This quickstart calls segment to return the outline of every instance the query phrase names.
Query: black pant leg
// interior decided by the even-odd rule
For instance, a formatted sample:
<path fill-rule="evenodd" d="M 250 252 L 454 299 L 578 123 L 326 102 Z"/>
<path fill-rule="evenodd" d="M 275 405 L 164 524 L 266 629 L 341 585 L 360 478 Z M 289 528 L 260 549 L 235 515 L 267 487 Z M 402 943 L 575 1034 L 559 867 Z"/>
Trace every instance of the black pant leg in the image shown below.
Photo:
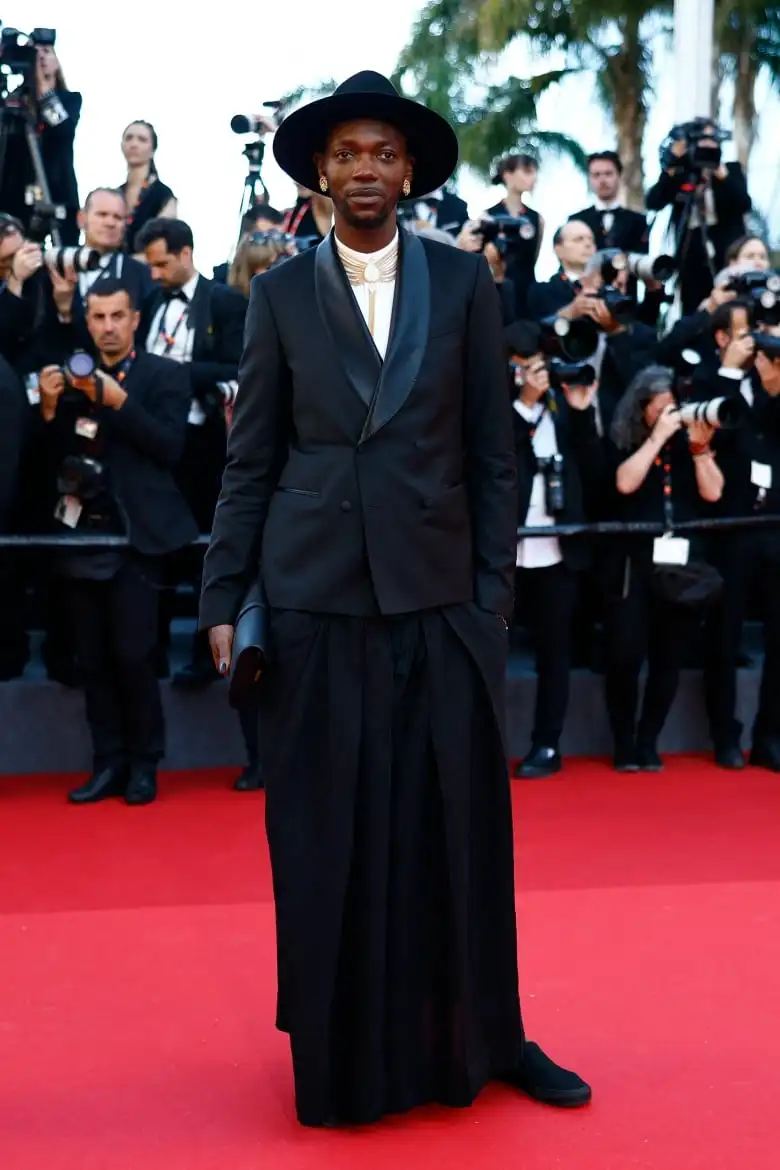
<path fill-rule="evenodd" d="M 780 561 L 777 557 L 777 550 L 771 547 L 777 537 L 773 534 L 764 534 L 763 545 L 769 545 L 770 556 L 762 559 L 760 576 L 763 595 L 764 664 L 762 674 L 758 707 L 753 727 L 752 739 L 754 744 L 764 739 L 780 739 Z"/>
<path fill-rule="evenodd" d="M 649 607 L 648 670 L 637 734 L 637 743 L 653 746 L 663 728 L 674 701 L 678 689 L 680 672 L 686 649 L 696 618 L 696 613 L 651 597 Z"/>
<path fill-rule="evenodd" d="M 743 726 L 736 718 L 737 696 L 737 675 L 742 633 L 749 588 L 754 573 L 757 546 L 754 533 L 746 533 L 730 538 L 724 535 L 715 550 L 713 560 L 723 578 L 724 586 L 720 599 L 707 615 L 705 627 L 705 666 L 704 675 L 705 697 L 711 736 L 716 749 L 738 743 Z"/>
<path fill-rule="evenodd" d="M 521 570 L 517 574 L 520 604 L 531 616 L 530 625 L 535 644 L 537 683 L 534 726 L 532 740 L 534 745 L 557 748 L 562 733 L 568 702 L 573 636 L 573 621 L 577 592 L 578 575 L 569 570 L 563 562 L 549 567 Z"/>
<path fill-rule="evenodd" d="M 26 585 L 21 566 L 13 554 L 0 552 L 0 612 L 2 619 L 0 630 L 0 681 L 16 678 L 22 674 L 29 658 L 29 639 L 26 627 Z"/>
<path fill-rule="evenodd" d="M 623 746 L 633 742 L 636 724 L 640 672 L 646 656 L 648 640 L 649 576 L 632 560 L 629 575 L 628 588 L 625 596 L 607 598 L 605 608 L 605 684 L 607 708 L 615 744 Z"/>
<path fill-rule="evenodd" d="M 159 607 L 159 589 L 156 581 L 150 579 L 135 560 L 128 560 L 112 580 L 110 595 L 110 632 L 113 660 L 118 688 L 122 696 L 124 741 L 126 756 L 131 761 L 155 764 L 164 756 L 165 742 L 164 719 L 155 658 L 157 642 Z"/>
<path fill-rule="evenodd" d="M 76 579 L 66 579 L 62 588 L 83 680 L 86 715 L 92 738 L 95 772 L 109 766 L 120 768 L 126 763 L 123 728 L 122 698 L 118 691 L 116 675 L 112 665 L 110 631 L 110 607 L 111 582 Z"/>
<path fill-rule="evenodd" d="M 238 708 L 238 716 L 247 755 L 247 762 L 252 769 L 259 766 L 260 758 L 259 735 L 259 701 L 256 687 L 244 700 Z"/>

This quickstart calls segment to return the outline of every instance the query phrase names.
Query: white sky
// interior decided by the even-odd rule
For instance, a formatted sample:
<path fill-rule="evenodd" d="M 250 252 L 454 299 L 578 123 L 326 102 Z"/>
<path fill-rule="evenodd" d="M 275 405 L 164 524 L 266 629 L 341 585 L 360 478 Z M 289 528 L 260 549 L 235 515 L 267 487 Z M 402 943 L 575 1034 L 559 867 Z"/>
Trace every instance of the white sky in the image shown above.
<path fill-rule="evenodd" d="M 4 24 L 29 32 L 33 24 L 58 29 L 57 50 L 70 87 L 81 91 L 85 102 L 76 139 L 76 165 L 82 196 L 93 186 L 118 184 L 125 176 L 119 141 L 124 125 L 139 117 L 153 122 L 161 139 L 157 159 L 160 176 L 178 195 L 180 214 L 195 230 L 196 261 L 204 273 L 227 256 L 235 240 L 246 161 L 241 153 L 245 140 L 229 131 L 233 113 L 260 111 L 262 104 L 302 84 L 313 84 L 330 77 L 340 80 L 364 68 L 390 74 L 423 0 L 348 0 L 296 0 L 287 19 L 277 1 L 253 7 L 244 0 L 222 0 L 216 5 L 168 5 L 137 0 L 113 31 L 105 21 L 118 18 L 101 0 L 23 0 L 5 0 L 0 11 Z M 570 78 L 540 102 L 540 127 L 570 132 L 588 151 L 615 146 L 610 128 L 594 98 L 592 77 Z M 544 165 L 533 201 L 552 228 L 589 201 L 584 179 L 568 164 L 551 161 Z M 764 133 L 754 152 L 750 180 L 754 201 L 765 211 L 780 199 L 780 171 L 769 128 L 777 123 L 779 102 L 773 97 L 762 101 Z M 657 98 L 646 140 L 647 179 L 654 182 L 660 141 L 674 120 L 671 59 L 663 50 L 656 85 Z M 275 207 L 287 207 L 295 195 L 292 185 L 274 163 L 269 142 L 263 174 Z M 495 201 L 495 190 L 464 172 L 458 185 L 473 214 Z M 514 46 L 506 70 L 520 76 L 558 66 L 560 62 L 538 61 L 531 65 L 523 46 Z M 540 275 L 548 275 L 554 266 L 548 240 L 540 265 Z"/>

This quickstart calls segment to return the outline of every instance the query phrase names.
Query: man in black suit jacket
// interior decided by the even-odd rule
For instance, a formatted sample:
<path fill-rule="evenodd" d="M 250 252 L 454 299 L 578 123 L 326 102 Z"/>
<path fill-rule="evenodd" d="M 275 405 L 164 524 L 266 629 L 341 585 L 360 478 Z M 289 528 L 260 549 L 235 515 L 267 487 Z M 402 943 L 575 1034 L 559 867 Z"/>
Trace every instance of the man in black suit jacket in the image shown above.
<path fill-rule="evenodd" d="M 164 752 L 164 722 L 155 665 L 161 559 L 196 538 L 197 529 L 172 476 L 183 445 L 190 399 L 186 377 L 176 364 L 135 350 L 135 332 L 140 319 L 125 287 L 106 280 L 97 283 L 88 295 L 87 322 L 101 364 L 98 374 L 66 381 L 59 366 L 44 368 L 39 379 L 44 443 L 48 446 L 52 471 L 53 513 L 58 531 L 88 538 L 91 534 L 126 536 L 130 547 L 89 551 L 73 547 L 59 563 L 84 681 L 87 716 L 93 740 L 93 776 L 69 796 L 74 803 L 87 803 L 124 792 L 128 804 L 147 804 L 156 796 L 156 767 Z"/>
<path fill-rule="evenodd" d="M 194 243 L 191 229 L 184 221 L 168 218 L 152 219 L 140 232 L 137 245 L 142 248 L 157 287 L 139 337 L 149 352 L 185 364 L 189 377 L 192 399 L 182 460 L 177 472 L 178 481 L 202 534 L 210 532 L 224 468 L 227 433 L 225 407 L 233 402 L 243 341 L 247 299 L 238 291 L 203 277 L 195 267 L 193 256 Z M 173 677 L 177 685 L 198 687 L 217 680 L 205 635 L 194 637 L 191 661 Z M 199 577 L 200 560 L 186 569 L 186 576 Z"/>
<path fill-rule="evenodd" d="M 278 1025 L 290 1033 L 299 1119 L 306 1124 L 367 1121 L 432 1099 L 467 1105 L 487 1080 L 504 1078 L 540 1099 L 576 1104 L 589 1099 L 589 1088 L 524 1041 L 518 1003 L 509 791 L 500 729 L 515 550 L 516 478 L 506 366 L 497 300 L 484 259 L 396 229 L 398 196 L 414 198 L 442 185 L 457 165 L 455 133 L 438 115 L 399 96 L 386 78 L 365 72 L 284 120 L 273 141 L 277 161 L 299 183 L 331 195 L 335 230 L 317 247 L 254 281 L 226 472 L 204 571 L 201 618 L 223 672 L 229 668 L 234 624 L 246 589 L 260 571 L 268 598 L 272 655 L 262 702 L 268 833 L 274 876 L 279 947 Z"/>
<path fill-rule="evenodd" d="M 590 188 L 595 197 L 594 204 L 570 216 L 570 220 L 577 220 L 588 224 L 594 234 L 596 249 L 617 248 L 625 252 L 647 254 L 649 245 L 649 230 L 645 214 L 624 208 L 619 202 L 620 186 L 623 168 L 620 158 L 615 151 L 602 151 L 590 155 L 588 159 L 588 179 Z"/>

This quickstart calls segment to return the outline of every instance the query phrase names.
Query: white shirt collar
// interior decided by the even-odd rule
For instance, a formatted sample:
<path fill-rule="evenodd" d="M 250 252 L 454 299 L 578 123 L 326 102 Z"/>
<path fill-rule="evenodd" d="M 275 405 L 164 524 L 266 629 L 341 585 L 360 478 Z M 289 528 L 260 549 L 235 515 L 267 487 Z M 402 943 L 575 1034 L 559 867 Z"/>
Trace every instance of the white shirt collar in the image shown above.
<path fill-rule="evenodd" d="M 181 288 L 182 293 L 186 296 L 187 300 L 191 301 L 200 278 L 200 274 L 196 272 L 194 276 Z"/>
<path fill-rule="evenodd" d="M 371 261 L 377 262 L 384 259 L 397 251 L 399 243 L 399 234 L 397 228 L 396 233 L 388 245 L 377 251 L 369 253 L 355 251 L 340 241 L 334 231 L 334 238 L 339 254 L 361 264 L 366 264 Z"/>
<path fill-rule="evenodd" d="M 615 201 L 608 203 L 595 198 L 594 203 L 595 209 L 601 212 L 614 212 L 621 209 L 619 202 Z"/>

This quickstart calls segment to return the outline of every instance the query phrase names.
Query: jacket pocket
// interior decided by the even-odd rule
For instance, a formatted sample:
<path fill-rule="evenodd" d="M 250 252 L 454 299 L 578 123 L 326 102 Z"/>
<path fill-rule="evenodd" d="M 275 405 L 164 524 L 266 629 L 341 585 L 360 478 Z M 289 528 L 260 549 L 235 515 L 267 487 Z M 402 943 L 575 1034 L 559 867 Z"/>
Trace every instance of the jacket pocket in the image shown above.
<path fill-rule="evenodd" d="M 277 491 L 295 495 L 313 498 L 319 498 L 321 494 L 319 491 L 315 491 L 285 486 L 278 486 Z"/>

